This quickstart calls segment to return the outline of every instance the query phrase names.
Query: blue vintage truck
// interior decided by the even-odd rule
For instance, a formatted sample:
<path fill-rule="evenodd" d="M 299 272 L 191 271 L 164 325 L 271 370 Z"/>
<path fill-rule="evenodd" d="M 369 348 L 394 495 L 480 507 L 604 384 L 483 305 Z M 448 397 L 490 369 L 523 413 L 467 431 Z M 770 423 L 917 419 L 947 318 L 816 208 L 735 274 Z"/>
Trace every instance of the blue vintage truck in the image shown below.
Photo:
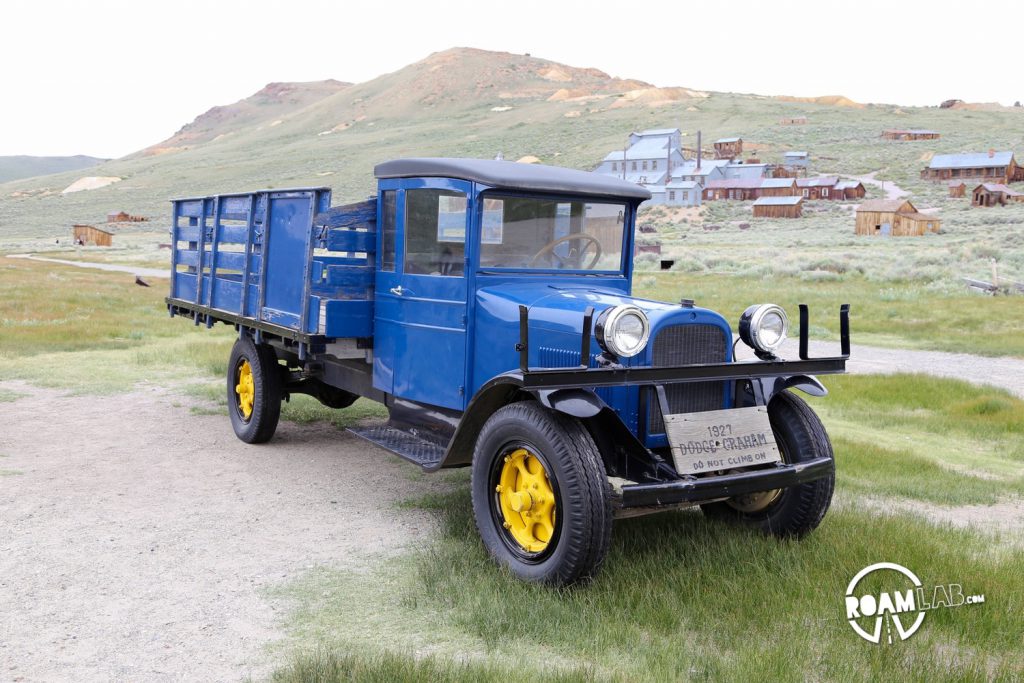
<path fill-rule="evenodd" d="M 470 466 L 473 508 L 480 535 L 493 557 L 524 579 L 563 586 L 595 575 L 607 553 L 613 518 L 697 505 L 709 513 L 780 536 L 801 536 L 817 527 L 830 504 L 834 483 L 834 453 L 820 420 L 791 388 L 819 397 L 827 393 L 814 375 L 844 372 L 849 350 L 848 305 L 840 307 L 841 353 L 836 357 L 810 359 L 807 352 L 807 308 L 800 306 L 800 358 L 786 361 L 775 356 L 790 327 L 784 310 L 772 304 L 750 306 L 738 322 L 738 338 L 753 349 L 759 360 L 736 362 L 733 332 L 725 318 L 688 300 L 666 303 L 632 297 L 634 224 L 648 190 L 614 178 L 562 168 L 477 159 L 417 158 L 390 161 L 377 166 L 378 196 L 364 202 L 331 208 L 329 188 L 275 190 L 173 200 L 170 313 L 209 327 L 222 321 L 239 332 L 226 368 L 230 420 L 237 436 L 247 443 L 267 442 L 276 431 L 282 399 L 301 392 L 341 410 L 362 396 L 386 405 L 391 419 L 384 425 L 353 430 L 356 434 L 428 470 Z"/>

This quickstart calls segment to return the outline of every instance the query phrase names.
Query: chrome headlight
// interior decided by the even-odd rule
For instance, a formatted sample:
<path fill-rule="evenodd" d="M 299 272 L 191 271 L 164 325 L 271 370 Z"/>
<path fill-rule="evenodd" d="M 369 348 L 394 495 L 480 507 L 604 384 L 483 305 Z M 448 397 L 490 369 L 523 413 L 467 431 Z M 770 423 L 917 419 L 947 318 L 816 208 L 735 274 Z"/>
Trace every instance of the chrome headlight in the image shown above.
<path fill-rule="evenodd" d="M 785 312 L 780 306 L 773 304 L 761 304 L 748 307 L 741 316 L 739 324 L 739 334 L 744 343 L 759 352 L 772 354 L 780 347 L 787 337 L 789 322 Z"/>
<path fill-rule="evenodd" d="M 598 317 L 595 324 L 595 334 L 598 342 L 605 351 L 620 357 L 633 357 L 644 349 L 648 341 L 650 333 L 650 324 L 646 315 L 640 308 L 630 305 L 619 305 L 604 310 Z"/>

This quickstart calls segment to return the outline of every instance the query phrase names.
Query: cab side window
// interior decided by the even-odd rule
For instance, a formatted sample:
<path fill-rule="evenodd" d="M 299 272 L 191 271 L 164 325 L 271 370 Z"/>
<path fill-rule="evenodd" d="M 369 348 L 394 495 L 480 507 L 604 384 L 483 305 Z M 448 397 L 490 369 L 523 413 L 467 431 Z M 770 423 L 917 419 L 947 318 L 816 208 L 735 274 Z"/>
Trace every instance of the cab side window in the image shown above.
<path fill-rule="evenodd" d="M 461 192 L 433 189 L 413 189 L 405 191 L 405 257 L 404 272 L 408 274 L 421 274 L 447 276 L 463 276 L 464 270 L 467 206 L 467 196 Z"/>

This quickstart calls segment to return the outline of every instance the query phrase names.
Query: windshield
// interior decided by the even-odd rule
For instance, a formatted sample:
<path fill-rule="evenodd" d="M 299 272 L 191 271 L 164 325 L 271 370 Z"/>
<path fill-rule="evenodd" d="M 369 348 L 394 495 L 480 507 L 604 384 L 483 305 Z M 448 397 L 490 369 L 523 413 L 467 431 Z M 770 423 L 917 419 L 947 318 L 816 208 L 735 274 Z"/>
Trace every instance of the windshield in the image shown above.
<path fill-rule="evenodd" d="M 623 234 L 627 208 L 625 204 L 594 201 L 549 199 L 514 196 L 484 195 L 480 264 L 482 268 L 509 268 L 514 269 L 620 271 L 622 262 Z"/>

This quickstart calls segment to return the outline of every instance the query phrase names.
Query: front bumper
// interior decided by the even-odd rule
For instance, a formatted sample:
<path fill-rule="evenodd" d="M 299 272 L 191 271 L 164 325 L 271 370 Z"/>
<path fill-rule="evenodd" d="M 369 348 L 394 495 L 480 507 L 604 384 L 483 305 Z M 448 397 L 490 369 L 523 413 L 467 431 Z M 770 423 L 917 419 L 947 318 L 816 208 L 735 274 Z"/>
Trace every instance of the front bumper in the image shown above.
<path fill-rule="evenodd" d="M 834 473 L 834 459 L 826 457 L 793 464 L 779 464 L 763 469 L 698 478 L 690 477 L 671 481 L 622 485 L 621 494 L 615 502 L 617 507 L 625 509 L 632 508 L 655 507 L 714 500 L 793 486 L 823 478 Z"/>

